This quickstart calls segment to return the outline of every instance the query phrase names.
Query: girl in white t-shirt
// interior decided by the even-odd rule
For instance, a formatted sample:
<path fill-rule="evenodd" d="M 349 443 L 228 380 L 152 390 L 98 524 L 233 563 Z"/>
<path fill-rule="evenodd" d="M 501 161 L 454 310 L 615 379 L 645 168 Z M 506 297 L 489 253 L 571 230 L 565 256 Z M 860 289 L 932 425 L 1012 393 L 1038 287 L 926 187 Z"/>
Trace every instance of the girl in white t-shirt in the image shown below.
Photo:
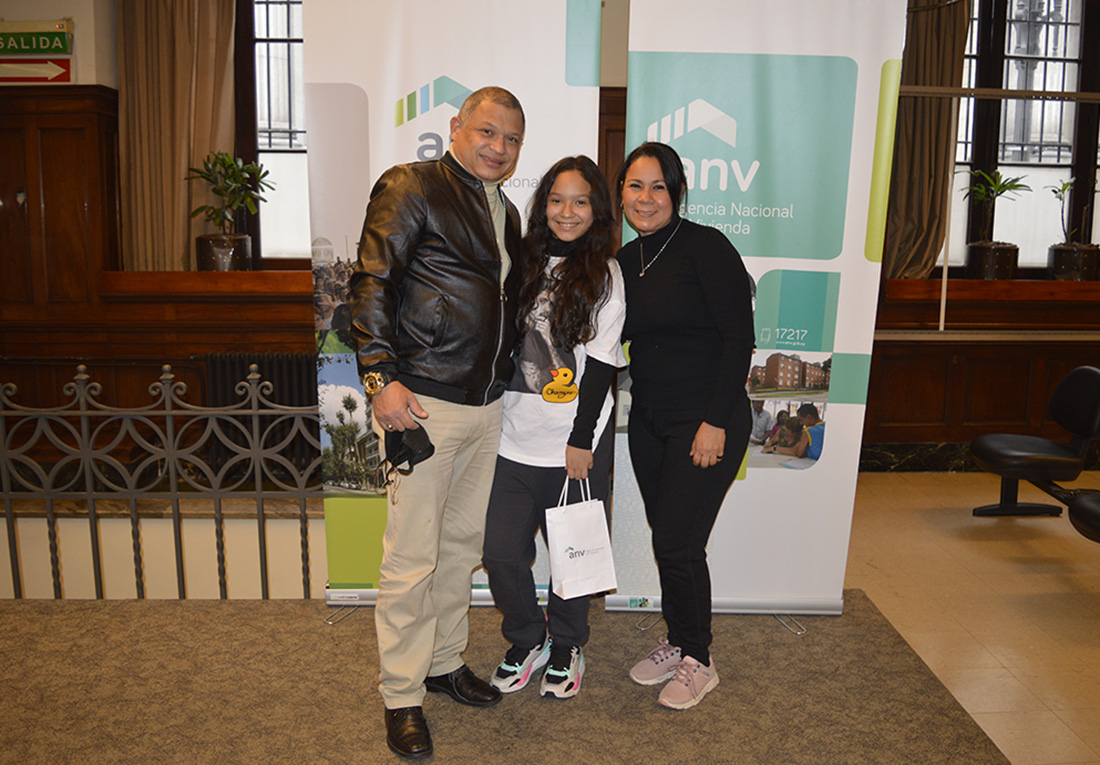
<path fill-rule="evenodd" d="M 526 265 L 518 318 L 521 335 L 516 354 L 516 372 L 504 396 L 503 432 L 487 517 L 483 559 L 495 605 L 503 612 L 502 633 L 513 644 L 490 681 L 505 694 L 525 687 L 539 668 L 546 666 L 539 693 L 569 699 L 579 691 L 584 670 L 583 644 L 588 640 L 588 596 L 564 600 L 550 592 L 545 616 L 538 604 L 531 568 L 536 552 L 534 534 L 545 531 L 545 509 L 557 505 L 565 479 L 588 479 L 593 497 L 607 504 L 613 436 L 611 383 L 616 369 L 626 365 L 620 339 L 625 313 L 624 283 L 614 252 L 612 207 L 606 181 L 591 158 L 581 156 L 562 159 L 543 176 L 530 204 L 524 247 Z M 579 501 L 579 483 L 571 480 L 569 501 Z"/>

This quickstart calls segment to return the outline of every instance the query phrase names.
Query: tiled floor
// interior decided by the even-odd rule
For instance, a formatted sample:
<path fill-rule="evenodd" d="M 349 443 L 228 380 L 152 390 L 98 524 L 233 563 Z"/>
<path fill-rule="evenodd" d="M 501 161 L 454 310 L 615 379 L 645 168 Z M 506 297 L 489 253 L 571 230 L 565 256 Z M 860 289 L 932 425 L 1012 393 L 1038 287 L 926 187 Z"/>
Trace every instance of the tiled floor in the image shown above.
<path fill-rule="evenodd" d="M 999 480 L 992 475 L 969 473 L 860 473 L 845 586 L 863 590 L 1014 764 L 1100 763 L 1100 545 L 1076 533 L 1067 518 L 975 518 L 971 508 L 997 501 Z M 1100 488 L 1100 473 L 1090 472 L 1069 486 Z M 1046 501 L 1046 495 L 1029 486 L 1021 486 L 1020 501 Z"/>

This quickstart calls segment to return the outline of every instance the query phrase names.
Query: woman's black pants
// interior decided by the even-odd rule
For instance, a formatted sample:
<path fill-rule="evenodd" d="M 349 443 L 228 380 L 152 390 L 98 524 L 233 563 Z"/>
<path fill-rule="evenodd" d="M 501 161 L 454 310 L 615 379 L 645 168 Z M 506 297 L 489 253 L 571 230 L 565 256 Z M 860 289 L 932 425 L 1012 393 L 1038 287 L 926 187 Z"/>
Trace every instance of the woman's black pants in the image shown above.
<path fill-rule="evenodd" d="M 706 469 L 694 465 L 689 451 L 702 419 L 700 413 L 664 411 L 633 405 L 630 415 L 628 434 L 632 466 L 644 503 L 660 579 L 662 612 L 668 627 L 668 641 L 703 664 L 710 664 L 711 622 L 711 584 L 706 552 L 706 546 L 720 507 L 741 465 L 751 430 L 750 408 L 747 400 L 743 406 L 737 406 L 727 426 L 723 460 Z"/>

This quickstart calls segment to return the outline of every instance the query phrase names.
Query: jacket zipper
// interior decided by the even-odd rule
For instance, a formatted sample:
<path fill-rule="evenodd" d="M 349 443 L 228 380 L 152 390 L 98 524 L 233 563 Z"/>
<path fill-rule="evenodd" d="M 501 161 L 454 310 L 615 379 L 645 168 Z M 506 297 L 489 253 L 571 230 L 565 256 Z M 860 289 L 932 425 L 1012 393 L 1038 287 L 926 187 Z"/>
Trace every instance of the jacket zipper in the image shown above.
<path fill-rule="evenodd" d="M 496 379 L 495 374 L 496 366 L 501 350 L 503 339 L 504 320 L 506 296 L 502 279 L 503 255 L 500 251 L 500 244 L 496 237 L 495 223 L 492 218 L 491 211 L 487 198 L 488 193 L 482 182 L 481 187 L 486 204 L 486 211 L 494 241 L 498 250 L 498 267 L 497 280 L 499 287 L 500 299 L 498 309 L 498 332 L 495 351 L 492 360 L 489 381 L 483 393 L 483 406 L 488 403 L 488 395 Z M 507 228 L 507 210 L 505 205 L 505 236 Z M 505 200 L 501 199 L 502 206 Z M 498 185 L 497 193 L 500 193 Z"/>

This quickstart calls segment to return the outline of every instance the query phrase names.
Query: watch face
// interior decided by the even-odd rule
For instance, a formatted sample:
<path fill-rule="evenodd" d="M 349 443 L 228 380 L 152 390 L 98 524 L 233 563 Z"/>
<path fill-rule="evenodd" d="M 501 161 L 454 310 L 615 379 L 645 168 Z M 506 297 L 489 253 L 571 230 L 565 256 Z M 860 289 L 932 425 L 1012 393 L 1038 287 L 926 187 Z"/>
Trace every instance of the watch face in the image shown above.
<path fill-rule="evenodd" d="M 387 381 L 381 373 L 377 372 L 373 372 L 365 375 L 363 381 L 365 391 L 369 395 L 373 395 L 381 391 Z"/>

